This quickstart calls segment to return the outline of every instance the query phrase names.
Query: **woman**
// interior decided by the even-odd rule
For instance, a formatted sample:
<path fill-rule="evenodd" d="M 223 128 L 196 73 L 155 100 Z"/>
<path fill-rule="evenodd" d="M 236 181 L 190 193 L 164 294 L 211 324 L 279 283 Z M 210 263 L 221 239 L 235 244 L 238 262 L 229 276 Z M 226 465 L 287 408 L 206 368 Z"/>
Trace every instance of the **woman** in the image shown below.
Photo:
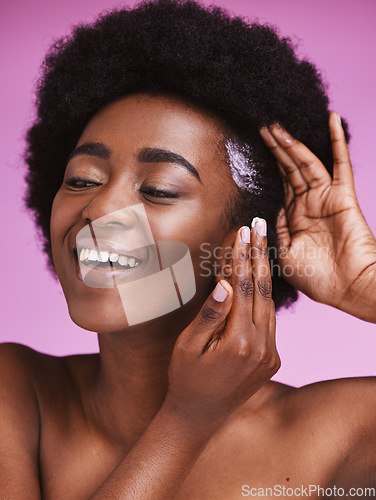
<path fill-rule="evenodd" d="M 147 4 L 133 11 L 108 14 L 93 27 L 78 28 L 73 37 L 51 49 L 38 95 L 38 118 L 28 135 L 28 203 L 45 235 L 45 247 L 64 290 L 71 317 L 80 326 L 98 333 L 101 354 L 60 358 L 45 356 L 18 345 L 2 345 L 2 446 L 1 489 L 6 498 L 234 498 L 263 495 L 263 488 L 290 487 L 297 497 L 300 486 L 318 485 L 327 489 L 375 486 L 374 379 L 327 382 L 297 389 L 268 381 L 280 365 L 274 342 L 276 308 L 290 303 L 297 295 L 292 285 L 318 300 L 375 323 L 375 292 L 376 242 L 357 205 L 346 144 L 346 131 L 335 113 L 329 116 L 327 99 L 316 71 L 310 64 L 298 62 L 289 45 L 268 28 L 247 25 L 219 11 L 206 10 L 192 3 L 163 2 Z M 144 317 L 156 295 L 166 296 L 166 287 L 144 289 L 148 301 L 134 303 L 138 319 L 131 322 L 126 306 L 133 297 L 122 293 L 122 286 L 152 277 L 159 269 L 146 270 L 152 250 L 163 260 L 160 242 L 181 242 L 189 249 L 195 281 L 193 296 L 184 303 L 177 274 L 174 279 L 180 295 L 179 306 L 151 318 Z M 181 255 L 171 246 L 162 270 L 175 265 Z M 210 276 L 201 267 L 204 248 L 209 251 Z M 273 276 L 267 262 L 266 219 Z M 288 283 L 279 275 L 288 267 L 293 270 Z M 273 253 L 279 235 L 278 269 Z M 121 255 L 127 262 L 121 271 Z M 333 179 L 328 171 L 334 163 Z"/>

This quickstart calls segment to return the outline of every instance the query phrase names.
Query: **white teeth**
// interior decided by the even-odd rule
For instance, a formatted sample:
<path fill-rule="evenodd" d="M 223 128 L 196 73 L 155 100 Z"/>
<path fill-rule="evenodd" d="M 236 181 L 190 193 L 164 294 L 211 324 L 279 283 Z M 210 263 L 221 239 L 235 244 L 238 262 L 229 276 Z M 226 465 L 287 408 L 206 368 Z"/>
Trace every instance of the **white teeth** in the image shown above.
<path fill-rule="evenodd" d="M 99 254 L 98 258 L 99 262 L 107 262 L 109 258 L 109 252 L 105 251 L 100 251 Z"/>
<path fill-rule="evenodd" d="M 88 257 L 88 260 L 93 261 L 99 260 L 98 259 L 98 252 L 96 250 L 92 249 L 92 251 L 91 249 Z"/>
<path fill-rule="evenodd" d="M 111 253 L 109 257 L 110 262 L 117 262 L 119 258 L 119 254 L 115 253 Z"/>
<path fill-rule="evenodd" d="M 128 263 L 128 257 L 121 255 L 120 254 L 118 261 L 119 264 L 123 266 L 126 266 Z"/>
<path fill-rule="evenodd" d="M 107 251 L 98 251 L 94 249 L 82 248 L 79 255 L 79 261 L 97 261 L 103 263 L 110 261 L 112 264 L 117 262 L 124 267 L 133 268 L 140 264 L 134 257 L 130 257 L 125 255 L 120 255 L 116 253 L 111 253 Z"/>

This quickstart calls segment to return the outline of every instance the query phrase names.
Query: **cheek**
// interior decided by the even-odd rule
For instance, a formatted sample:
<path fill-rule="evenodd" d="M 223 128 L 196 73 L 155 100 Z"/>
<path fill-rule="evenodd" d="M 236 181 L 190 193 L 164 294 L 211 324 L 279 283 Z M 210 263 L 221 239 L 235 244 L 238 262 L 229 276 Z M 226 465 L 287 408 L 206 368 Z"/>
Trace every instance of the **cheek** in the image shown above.
<path fill-rule="evenodd" d="M 63 205 L 61 202 L 61 198 L 58 192 L 54 199 L 51 212 L 50 225 L 50 230 L 52 247 L 53 255 L 57 245 L 58 241 L 64 229 L 65 224 L 65 220 L 67 216 L 63 209 Z"/>
<path fill-rule="evenodd" d="M 215 267 L 216 253 L 211 250 L 221 248 L 225 237 L 225 229 L 221 215 L 219 210 L 211 210 L 209 206 L 201 209 L 194 212 L 186 210 L 179 213 L 177 212 L 165 219 L 154 219 L 150 218 L 153 234 L 156 241 L 170 241 L 183 243 L 189 248 L 190 256 L 193 265 L 193 269 L 197 287 L 197 291 L 207 291 L 216 275 Z M 172 249 L 167 261 L 172 265 L 177 262 L 183 255 L 178 253 L 174 254 Z"/>
<path fill-rule="evenodd" d="M 77 216 L 79 216 L 79 212 L 71 201 L 66 199 L 59 191 L 55 197 L 52 207 L 51 214 L 50 223 L 51 245 L 54 264 L 56 271 L 60 279 L 62 271 L 62 266 L 61 262 L 63 258 L 64 250 L 67 250 L 68 242 L 67 236 L 69 231 L 77 220 Z"/>
<path fill-rule="evenodd" d="M 80 216 L 81 210 L 74 201 L 75 200 L 66 199 L 62 193 L 58 192 L 55 197 L 53 203 L 51 213 L 50 228 L 51 234 L 51 238 L 55 240 L 63 236 Z"/>

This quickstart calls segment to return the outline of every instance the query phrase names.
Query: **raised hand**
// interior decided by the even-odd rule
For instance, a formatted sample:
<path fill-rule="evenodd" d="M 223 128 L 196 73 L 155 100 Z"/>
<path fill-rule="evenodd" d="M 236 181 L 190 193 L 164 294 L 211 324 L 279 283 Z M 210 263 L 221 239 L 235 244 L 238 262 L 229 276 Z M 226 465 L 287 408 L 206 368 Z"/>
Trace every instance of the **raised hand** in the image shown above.
<path fill-rule="evenodd" d="M 196 318 L 179 336 L 173 351 L 169 369 L 169 386 L 166 402 L 167 406 L 177 408 L 189 418 L 197 422 L 197 427 L 219 424 L 237 407 L 243 403 L 274 375 L 280 365 L 275 343 L 275 316 L 274 305 L 271 295 L 271 281 L 269 264 L 267 254 L 266 221 L 259 221 L 251 233 L 248 227 L 241 228 L 237 234 L 233 252 L 233 271 L 231 280 L 232 286 L 224 280 L 220 282 L 204 304 Z"/>
<path fill-rule="evenodd" d="M 351 163 L 343 129 L 338 113 L 331 113 L 329 122 L 334 162 L 333 179 L 320 161 L 310 150 L 290 135 L 279 125 L 263 128 L 260 132 L 265 142 L 276 158 L 285 187 L 285 205 L 280 213 L 277 227 L 280 247 L 279 260 L 285 278 L 294 286 L 314 300 L 331 305 L 363 319 L 376 321 L 372 308 L 376 311 L 376 241 L 360 209 L 355 192 Z M 364 298 L 368 303 L 363 307 L 358 300 Z M 370 293 L 373 298 L 369 300 Z"/>

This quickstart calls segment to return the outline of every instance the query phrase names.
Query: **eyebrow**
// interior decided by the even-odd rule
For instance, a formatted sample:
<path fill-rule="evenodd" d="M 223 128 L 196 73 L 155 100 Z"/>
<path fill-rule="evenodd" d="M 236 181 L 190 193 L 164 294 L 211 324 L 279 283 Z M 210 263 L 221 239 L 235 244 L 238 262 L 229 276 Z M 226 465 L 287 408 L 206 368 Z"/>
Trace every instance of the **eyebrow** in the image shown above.
<path fill-rule="evenodd" d="M 182 156 L 174 152 L 159 148 L 143 148 L 137 155 L 138 162 L 147 163 L 170 163 L 182 166 L 201 183 L 202 183 L 200 176 L 196 168 L 187 160 Z M 73 150 L 68 157 L 67 163 L 77 156 L 82 155 L 94 156 L 101 159 L 109 159 L 111 156 L 111 150 L 102 143 L 84 143 Z"/>
<path fill-rule="evenodd" d="M 111 155 L 110 149 L 106 147 L 103 143 L 84 143 L 73 150 L 68 157 L 67 163 L 75 157 L 79 155 L 85 155 L 94 156 L 103 159 L 109 159 Z"/>
<path fill-rule="evenodd" d="M 138 153 L 137 157 L 140 162 L 147 163 L 170 163 L 179 165 L 183 167 L 198 180 L 202 182 L 199 174 L 195 167 L 187 160 L 182 156 L 176 153 L 166 150 L 158 148 L 144 148 Z"/>

